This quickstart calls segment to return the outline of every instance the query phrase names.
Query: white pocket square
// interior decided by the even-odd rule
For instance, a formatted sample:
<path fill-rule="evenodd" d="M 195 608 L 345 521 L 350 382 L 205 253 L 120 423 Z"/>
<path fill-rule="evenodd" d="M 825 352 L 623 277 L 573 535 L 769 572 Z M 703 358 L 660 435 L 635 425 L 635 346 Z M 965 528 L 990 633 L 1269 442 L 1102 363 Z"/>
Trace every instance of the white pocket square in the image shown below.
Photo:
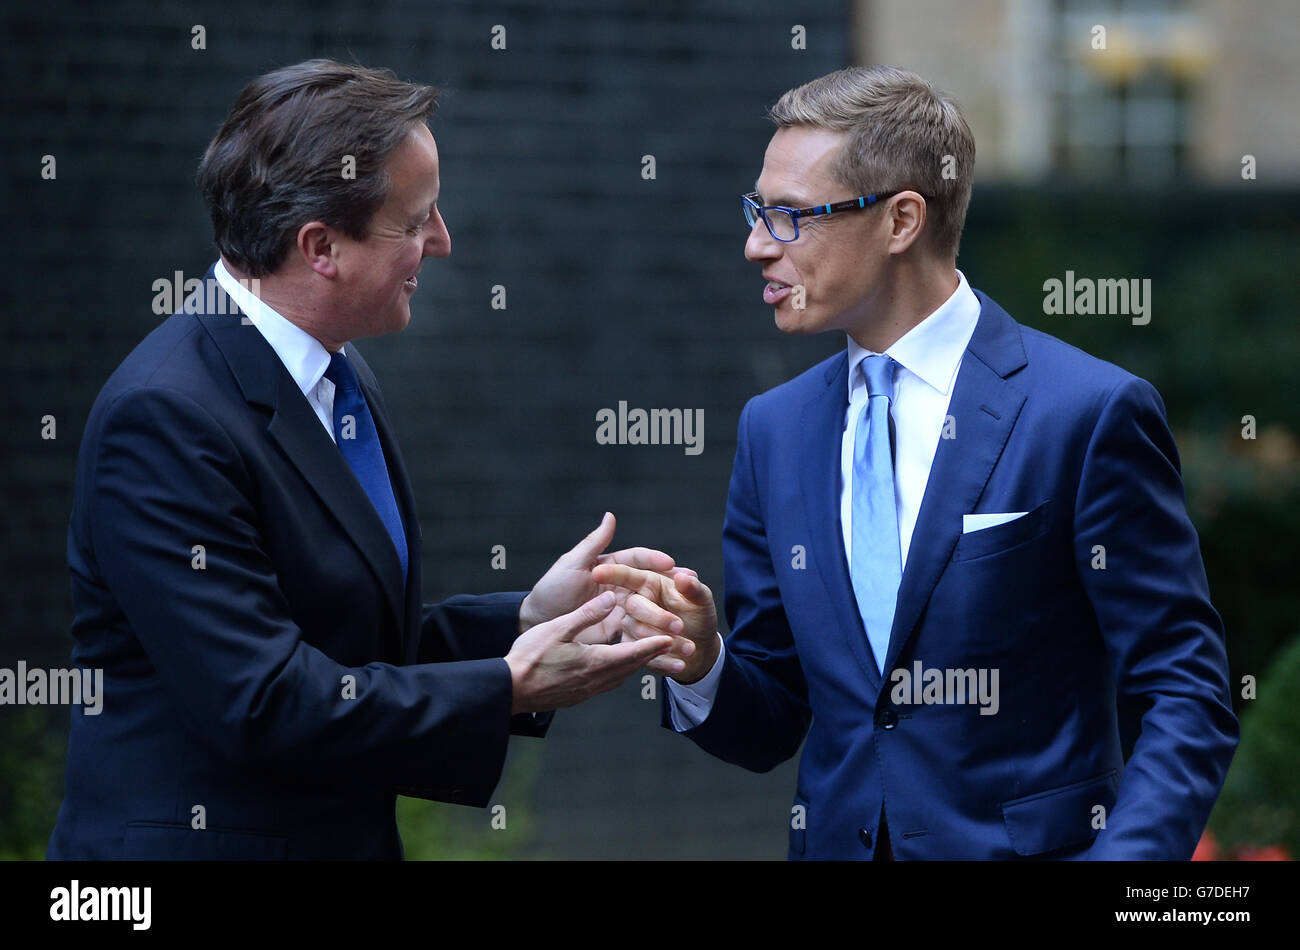
<path fill-rule="evenodd" d="M 1028 512 L 1023 511 L 1019 512 L 971 514 L 963 515 L 963 534 L 971 533 L 1010 522 L 1025 516 Z"/>

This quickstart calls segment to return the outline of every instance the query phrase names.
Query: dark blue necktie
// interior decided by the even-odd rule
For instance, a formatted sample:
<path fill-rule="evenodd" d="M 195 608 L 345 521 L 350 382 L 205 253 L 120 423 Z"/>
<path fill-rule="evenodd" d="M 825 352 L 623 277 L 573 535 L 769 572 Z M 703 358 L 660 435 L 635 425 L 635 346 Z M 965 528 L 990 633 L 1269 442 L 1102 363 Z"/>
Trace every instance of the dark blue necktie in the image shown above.
<path fill-rule="evenodd" d="M 388 530 L 400 559 L 404 581 L 408 566 L 407 546 L 403 526 L 375 425 L 354 369 L 340 350 L 333 354 L 325 375 L 336 387 L 333 403 L 333 428 L 338 447 Z"/>

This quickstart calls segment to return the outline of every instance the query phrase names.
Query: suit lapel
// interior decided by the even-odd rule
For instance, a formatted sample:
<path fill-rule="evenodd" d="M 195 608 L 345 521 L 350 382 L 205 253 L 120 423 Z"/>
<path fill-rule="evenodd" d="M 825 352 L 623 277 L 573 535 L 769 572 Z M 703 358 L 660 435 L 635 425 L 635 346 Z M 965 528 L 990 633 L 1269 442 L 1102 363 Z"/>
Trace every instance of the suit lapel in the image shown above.
<path fill-rule="evenodd" d="M 1025 394 L 1004 379 L 1027 363 L 1018 328 L 1012 319 L 983 293 L 976 291 L 982 311 L 961 363 L 948 411 L 955 421 L 955 437 L 939 441 L 910 546 L 908 560 L 902 576 L 885 669 L 891 671 L 901 650 L 911 635 L 960 537 L 963 515 L 974 511 L 1025 401 Z"/>
<path fill-rule="evenodd" d="M 827 387 L 803 407 L 801 424 L 807 440 L 807 452 L 798 465 L 814 560 L 827 591 L 828 602 L 836 620 L 832 629 L 839 633 L 868 678 L 873 694 L 881 687 L 881 676 L 871 652 L 857 604 L 845 555 L 840 515 L 841 481 L 841 452 L 844 418 L 848 403 L 847 374 L 848 363 L 847 354 L 842 354 L 827 368 Z"/>
<path fill-rule="evenodd" d="M 391 537 L 368 497 L 335 444 L 323 430 L 320 421 L 288 373 L 281 367 L 278 404 L 268 430 L 362 553 L 385 591 L 399 631 L 403 631 L 406 612 L 400 562 Z"/>
<path fill-rule="evenodd" d="M 247 401 L 273 410 L 268 432 L 363 555 L 385 593 L 393 613 L 399 641 L 404 637 L 406 610 L 400 563 L 387 529 L 332 439 L 323 430 L 321 422 L 269 343 L 255 327 L 241 322 L 244 315 L 215 279 L 214 269 L 210 269 L 203 286 L 216 288 L 207 297 L 220 300 L 215 313 L 206 313 L 202 294 L 188 299 L 185 309 L 197 315 L 224 356 Z M 405 496 L 398 494 L 399 502 L 405 508 L 411 490 L 403 478 Z M 380 428 L 381 442 L 387 454 L 391 442 Z M 379 430 L 379 413 L 372 412 Z"/>
<path fill-rule="evenodd" d="M 1005 311 L 979 290 L 975 292 L 981 304 L 980 316 L 963 359 L 948 410 L 955 421 L 955 437 L 939 440 L 901 581 L 885 669 L 891 671 L 902 648 L 910 637 L 960 537 L 963 515 L 974 511 L 1023 406 L 1026 395 L 1006 379 L 1027 363 L 1018 327 Z M 812 549 L 839 630 L 874 691 L 881 689 L 882 678 L 870 651 L 853 589 L 844 549 L 840 515 L 840 457 L 847 400 L 847 354 L 842 354 L 826 369 L 826 388 L 803 407 L 802 429 L 807 439 L 807 455 L 799 468 Z"/>

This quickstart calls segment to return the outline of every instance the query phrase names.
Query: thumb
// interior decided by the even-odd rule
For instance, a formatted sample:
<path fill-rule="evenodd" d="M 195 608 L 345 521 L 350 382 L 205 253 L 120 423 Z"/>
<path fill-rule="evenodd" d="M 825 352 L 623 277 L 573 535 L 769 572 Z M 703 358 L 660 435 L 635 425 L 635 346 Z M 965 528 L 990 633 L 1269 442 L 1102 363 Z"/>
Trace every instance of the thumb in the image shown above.
<path fill-rule="evenodd" d="M 579 542 L 571 549 L 570 554 L 577 557 L 584 563 L 594 561 L 611 543 L 615 534 L 616 520 L 612 513 L 606 512 L 597 528 Z"/>
<path fill-rule="evenodd" d="M 678 591 L 692 603 L 701 606 L 709 605 L 712 600 L 711 591 L 700 581 L 693 571 L 689 571 L 685 569 L 679 569 L 672 578 Z"/>
<path fill-rule="evenodd" d="M 560 642 L 571 641 L 582 631 L 602 621 L 615 607 L 617 599 L 611 591 L 605 591 L 569 613 L 556 618 L 551 623 L 555 625 L 555 639 Z"/>

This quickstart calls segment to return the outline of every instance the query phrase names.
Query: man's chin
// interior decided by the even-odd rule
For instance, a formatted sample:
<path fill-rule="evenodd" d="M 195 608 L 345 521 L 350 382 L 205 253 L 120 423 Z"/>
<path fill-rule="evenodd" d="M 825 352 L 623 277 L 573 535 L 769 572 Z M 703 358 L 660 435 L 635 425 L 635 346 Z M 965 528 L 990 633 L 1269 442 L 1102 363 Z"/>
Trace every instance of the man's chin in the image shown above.
<path fill-rule="evenodd" d="M 409 325 L 412 314 L 408 311 L 403 314 L 393 316 L 382 321 L 376 321 L 355 332 L 349 339 L 364 339 L 377 337 L 399 332 L 403 330 Z"/>
<path fill-rule="evenodd" d="M 816 332 L 820 329 L 812 324 L 807 318 L 807 312 L 791 308 L 785 303 L 775 308 L 774 321 L 778 329 L 785 333 L 792 335 L 802 335 Z"/>
<path fill-rule="evenodd" d="M 410 323 L 412 319 L 412 313 L 409 305 L 400 307 L 386 324 L 382 332 L 386 334 L 391 333 L 400 332 L 405 329 Z"/>

